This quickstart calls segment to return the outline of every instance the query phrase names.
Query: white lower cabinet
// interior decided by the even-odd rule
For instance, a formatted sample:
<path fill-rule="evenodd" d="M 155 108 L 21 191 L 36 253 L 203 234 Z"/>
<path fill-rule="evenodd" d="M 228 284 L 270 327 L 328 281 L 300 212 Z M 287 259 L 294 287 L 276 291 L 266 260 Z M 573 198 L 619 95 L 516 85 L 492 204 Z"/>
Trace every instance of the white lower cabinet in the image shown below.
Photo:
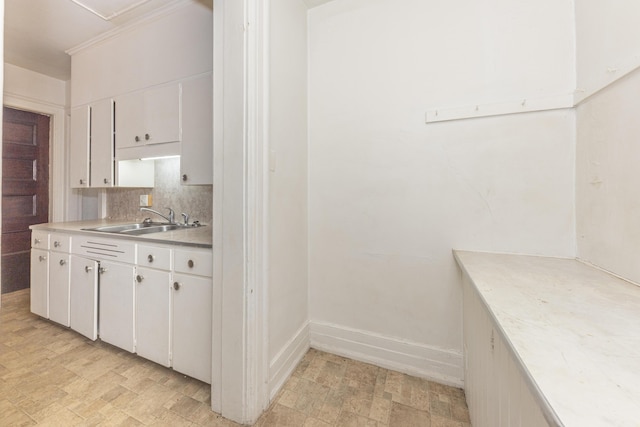
<path fill-rule="evenodd" d="M 49 266 L 49 319 L 67 327 L 70 326 L 70 307 L 69 303 L 70 297 L 70 277 L 69 254 L 51 251 L 50 253 Z"/>
<path fill-rule="evenodd" d="M 133 353 L 134 351 L 134 266 L 106 261 L 100 261 L 99 272 L 99 335 L 101 340 Z"/>
<path fill-rule="evenodd" d="M 173 308 L 172 312 L 173 324 L 172 332 L 173 342 L 173 368 L 177 371 L 198 379 L 206 383 L 211 383 L 212 319 L 212 280 L 208 277 L 202 277 L 183 274 L 174 274 L 173 293 Z"/>
<path fill-rule="evenodd" d="M 69 327 L 92 340 L 100 339 L 113 345 L 207 383 L 211 383 L 212 319 L 212 281 L 211 250 L 137 243 L 132 240 L 99 238 L 89 235 L 48 234 L 38 230 L 33 232 L 31 258 L 31 312 Z"/>
<path fill-rule="evenodd" d="M 171 310 L 171 272 L 158 270 L 138 266 L 136 278 L 136 351 L 138 355 L 167 367 L 171 365 L 170 356 Z"/>
<path fill-rule="evenodd" d="M 70 259 L 70 328 L 93 340 L 97 339 L 98 287 L 98 271 L 99 263 L 91 259 L 71 254 Z"/>
<path fill-rule="evenodd" d="M 30 291 L 30 311 L 45 318 L 49 318 L 48 284 L 49 282 L 49 254 L 48 250 L 42 249 L 32 249 L 31 252 Z"/>

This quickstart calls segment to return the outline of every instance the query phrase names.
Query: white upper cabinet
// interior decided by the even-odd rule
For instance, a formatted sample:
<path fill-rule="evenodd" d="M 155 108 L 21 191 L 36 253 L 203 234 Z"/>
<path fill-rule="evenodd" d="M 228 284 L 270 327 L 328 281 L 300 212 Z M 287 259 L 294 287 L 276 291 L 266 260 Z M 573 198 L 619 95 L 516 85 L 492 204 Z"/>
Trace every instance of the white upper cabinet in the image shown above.
<path fill-rule="evenodd" d="M 71 110 L 70 123 L 70 163 L 72 166 L 69 171 L 70 177 L 70 183 L 72 188 L 82 188 L 89 187 L 89 170 L 90 118 L 90 107 L 86 105 Z"/>
<path fill-rule="evenodd" d="M 181 148 L 180 177 L 182 183 L 188 185 L 213 184 L 212 166 L 213 162 L 213 131 L 212 118 L 213 114 L 212 81 L 212 74 L 208 73 L 202 76 L 184 81 L 182 85 L 182 112 L 183 128 Z"/>
<path fill-rule="evenodd" d="M 170 85 L 153 88 L 121 96 L 116 99 L 116 145 L 117 149 L 136 147 L 152 144 L 179 142 L 181 138 L 181 93 L 180 84 L 176 83 Z"/>
<path fill-rule="evenodd" d="M 72 188 L 99 187 L 112 187 L 114 174 L 113 108 L 113 100 L 105 99 L 86 106 L 71 109 L 70 128 L 70 162 L 72 166 L 70 170 L 70 182 Z"/>
<path fill-rule="evenodd" d="M 90 159 L 91 159 L 90 169 L 91 187 L 112 187 L 114 184 L 114 157 L 113 102 L 110 98 L 94 103 L 91 107 Z"/>

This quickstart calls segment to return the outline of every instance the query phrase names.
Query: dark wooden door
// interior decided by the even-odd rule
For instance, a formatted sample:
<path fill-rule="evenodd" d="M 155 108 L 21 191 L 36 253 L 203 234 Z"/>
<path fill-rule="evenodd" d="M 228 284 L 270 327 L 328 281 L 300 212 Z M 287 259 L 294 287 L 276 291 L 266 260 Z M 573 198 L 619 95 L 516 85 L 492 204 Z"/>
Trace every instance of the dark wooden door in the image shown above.
<path fill-rule="evenodd" d="M 48 221 L 49 199 L 49 116 L 3 107 L 2 183 L 2 196 L 1 281 L 2 294 L 29 287 L 30 267 L 30 225 Z"/>

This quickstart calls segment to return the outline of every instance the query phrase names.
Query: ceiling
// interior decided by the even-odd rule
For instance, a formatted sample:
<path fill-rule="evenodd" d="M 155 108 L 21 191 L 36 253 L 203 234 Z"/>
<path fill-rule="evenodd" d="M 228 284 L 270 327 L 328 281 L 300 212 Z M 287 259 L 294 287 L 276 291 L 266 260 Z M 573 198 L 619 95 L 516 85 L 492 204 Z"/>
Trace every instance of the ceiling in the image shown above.
<path fill-rule="evenodd" d="M 110 20 L 106 20 L 76 3 L 83 3 L 88 0 L 5 0 L 4 57 L 5 62 L 65 81 L 70 79 L 71 69 L 71 60 L 66 51 L 101 34 L 129 24 L 162 8 L 186 0 L 117 0 L 117 4 L 122 13 L 113 9 L 114 0 L 93 0 L 88 2 L 93 10 L 101 4 L 107 7 L 105 17 L 113 16 Z M 129 4 L 135 6 L 127 11 Z"/>

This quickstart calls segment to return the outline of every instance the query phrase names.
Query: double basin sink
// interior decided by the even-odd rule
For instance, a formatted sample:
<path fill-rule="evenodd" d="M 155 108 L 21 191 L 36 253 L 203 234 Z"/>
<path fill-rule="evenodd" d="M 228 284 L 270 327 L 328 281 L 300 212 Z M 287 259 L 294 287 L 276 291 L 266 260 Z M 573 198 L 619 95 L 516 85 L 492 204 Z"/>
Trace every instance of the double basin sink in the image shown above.
<path fill-rule="evenodd" d="M 187 225 L 183 224 L 156 223 L 154 222 L 143 222 L 141 223 L 136 223 L 117 225 L 102 226 L 93 228 L 86 228 L 82 230 L 128 235 L 141 235 L 153 233 L 163 232 L 181 229 L 197 227 L 202 225 L 196 223 Z"/>

